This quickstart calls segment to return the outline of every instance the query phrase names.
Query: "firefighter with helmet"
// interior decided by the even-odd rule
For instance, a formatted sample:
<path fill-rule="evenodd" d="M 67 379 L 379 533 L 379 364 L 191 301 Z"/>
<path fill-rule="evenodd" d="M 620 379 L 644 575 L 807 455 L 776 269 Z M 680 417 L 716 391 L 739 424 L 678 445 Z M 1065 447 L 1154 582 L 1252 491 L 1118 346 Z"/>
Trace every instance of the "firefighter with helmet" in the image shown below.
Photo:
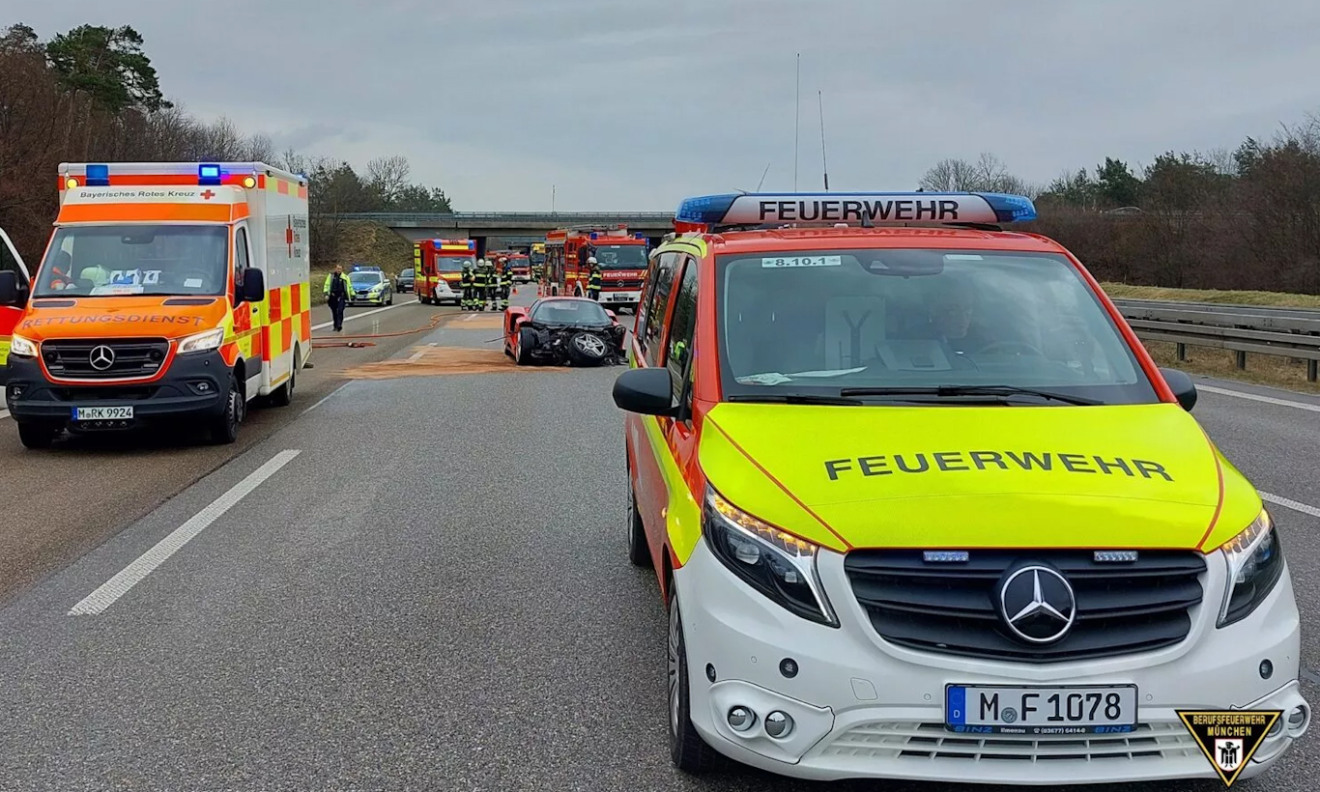
<path fill-rule="evenodd" d="M 472 310 L 474 299 L 474 287 L 472 263 L 469 261 L 465 261 L 462 268 L 460 283 L 462 291 L 461 304 L 462 311 Z"/>
<path fill-rule="evenodd" d="M 586 260 L 590 270 L 588 281 L 587 290 L 587 296 L 591 299 L 599 302 L 602 285 L 602 279 L 601 270 L 595 257 L 591 256 Z"/>
<path fill-rule="evenodd" d="M 478 260 L 476 269 L 473 278 L 473 287 L 474 292 L 473 299 L 472 310 L 485 311 L 488 286 L 487 261 L 483 258 Z"/>
<path fill-rule="evenodd" d="M 509 301 L 512 285 L 512 277 L 511 266 L 507 257 L 501 257 L 499 260 L 499 271 L 496 277 L 496 296 L 498 299 L 498 304 L 497 309 L 502 311 L 508 308 Z"/>

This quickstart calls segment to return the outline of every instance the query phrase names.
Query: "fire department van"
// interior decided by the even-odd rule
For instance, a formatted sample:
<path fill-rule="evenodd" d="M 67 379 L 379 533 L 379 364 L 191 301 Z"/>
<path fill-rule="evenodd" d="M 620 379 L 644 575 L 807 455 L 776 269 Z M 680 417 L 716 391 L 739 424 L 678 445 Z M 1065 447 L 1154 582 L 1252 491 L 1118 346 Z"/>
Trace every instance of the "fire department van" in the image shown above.
<path fill-rule="evenodd" d="M 819 780 L 865 778 L 1036 785 L 1216 778 L 1218 771 L 1180 711 L 1262 711 L 1258 746 L 1247 740 L 1237 758 L 1243 779 L 1264 773 L 1309 729 L 1310 709 L 1299 687 L 1299 614 L 1278 528 L 1252 484 L 1225 458 L 1192 416 L 1196 387 L 1182 372 L 1160 369 L 1080 261 L 1051 239 L 1001 228 L 1036 216 L 1031 200 L 1018 196 L 957 193 L 706 196 L 681 203 L 674 235 L 654 251 L 628 362 L 612 393 L 625 415 L 630 561 L 654 568 L 669 612 L 669 730 L 672 761 L 687 772 L 704 770 L 716 754 L 783 775 Z"/>
<path fill-rule="evenodd" d="M 269 396 L 278 406 L 290 403 L 297 372 L 307 364 L 311 353 L 307 183 L 304 178 L 258 162 L 61 164 L 59 176 L 59 213 L 44 258 L 31 283 L 0 270 L 0 306 L 22 309 L 10 341 L 5 398 L 23 443 L 30 448 L 46 446 L 61 431 L 125 430 L 147 422 L 178 419 L 207 428 L 216 442 L 233 443 L 251 402 Z"/>

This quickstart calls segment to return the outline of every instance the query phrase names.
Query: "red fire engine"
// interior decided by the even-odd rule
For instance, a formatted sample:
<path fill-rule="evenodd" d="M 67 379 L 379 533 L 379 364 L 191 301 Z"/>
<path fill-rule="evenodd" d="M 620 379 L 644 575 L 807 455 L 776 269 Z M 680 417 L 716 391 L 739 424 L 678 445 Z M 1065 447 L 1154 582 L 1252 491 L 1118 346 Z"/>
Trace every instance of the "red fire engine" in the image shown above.
<path fill-rule="evenodd" d="M 540 285 L 540 294 L 585 296 L 590 270 L 587 259 L 594 256 L 601 269 L 602 288 L 600 300 L 604 306 L 636 309 L 648 263 L 648 242 L 644 234 L 631 235 L 624 225 L 610 227 L 592 226 L 564 229 L 550 232 L 546 238 L 546 256 L 545 273 Z"/>
<path fill-rule="evenodd" d="M 447 302 L 460 306 L 462 297 L 461 274 L 464 265 L 475 267 L 476 257 L 476 240 L 429 239 L 414 243 L 415 292 L 422 303 L 436 305 Z"/>

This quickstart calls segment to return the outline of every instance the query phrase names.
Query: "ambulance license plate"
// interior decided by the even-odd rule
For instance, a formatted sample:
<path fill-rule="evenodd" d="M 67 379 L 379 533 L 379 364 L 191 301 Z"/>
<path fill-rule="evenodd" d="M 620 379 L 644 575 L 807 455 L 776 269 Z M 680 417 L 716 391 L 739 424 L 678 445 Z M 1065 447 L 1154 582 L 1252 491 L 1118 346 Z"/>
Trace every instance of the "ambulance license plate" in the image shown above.
<path fill-rule="evenodd" d="M 134 408 L 130 405 L 120 407 L 107 407 L 73 408 L 73 419 L 79 421 L 102 420 L 125 420 L 134 418 Z"/>
<path fill-rule="evenodd" d="M 1136 685 L 1035 687 L 983 686 L 947 685 L 946 690 L 946 729 L 963 733 L 1060 734 L 1105 733 L 1125 733 L 1133 731 L 1137 723 L 1138 693 Z"/>

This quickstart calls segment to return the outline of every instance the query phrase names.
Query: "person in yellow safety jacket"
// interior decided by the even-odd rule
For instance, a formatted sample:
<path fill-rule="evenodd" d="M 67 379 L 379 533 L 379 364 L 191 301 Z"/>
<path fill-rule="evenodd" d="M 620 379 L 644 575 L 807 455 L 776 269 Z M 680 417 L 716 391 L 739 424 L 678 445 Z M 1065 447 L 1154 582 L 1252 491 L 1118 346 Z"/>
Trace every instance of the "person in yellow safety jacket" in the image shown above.
<path fill-rule="evenodd" d="M 462 310 L 472 310 L 474 302 L 474 279 L 472 265 L 465 263 L 463 267 L 460 281 L 462 290 L 461 305 Z"/>
<path fill-rule="evenodd" d="M 323 287 L 323 293 L 332 312 L 334 332 L 342 332 L 342 327 L 345 309 L 352 291 L 352 287 L 348 277 L 344 274 L 342 265 L 336 265 L 334 271 L 327 275 Z"/>
<path fill-rule="evenodd" d="M 587 288 L 587 296 L 599 303 L 602 286 L 602 277 L 600 268 L 594 256 L 587 259 L 590 271 Z"/>
<path fill-rule="evenodd" d="M 482 310 L 494 310 L 497 298 L 498 276 L 494 260 L 487 259 L 485 267 L 486 269 L 486 287 L 483 298 Z"/>
<path fill-rule="evenodd" d="M 473 274 L 473 289 L 474 293 L 473 297 L 472 310 L 484 311 L 486 303 L 488 286 L 488 279 L 485 259 L 478 260 L 477 268 Z"/>

